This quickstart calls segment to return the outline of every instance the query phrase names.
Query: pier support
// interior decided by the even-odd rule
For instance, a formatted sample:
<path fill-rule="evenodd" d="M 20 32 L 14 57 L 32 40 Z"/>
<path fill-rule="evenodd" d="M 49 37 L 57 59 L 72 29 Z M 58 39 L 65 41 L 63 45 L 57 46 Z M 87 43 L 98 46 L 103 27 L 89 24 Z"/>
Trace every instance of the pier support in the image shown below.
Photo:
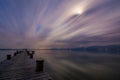
<path fill-rule="evenodd" d="M 33 60 L 33 54 L 29 54 L 31 60 L 32 58 Z"/>
<path fill-rule="evenodd" d="M 35 51 L 32 51 L 32 54 L 35 54 Z"/>
<path fill-rule="evenodd" d="M 30 60 L 31 58 L 32 60 L 35 53 L 35 51 L 32 51 L 30 52 L 29 53 Z"/>
<path fill-rule="evenodd" d="M 44 70 L 44 60 L 36 60 L 36 72 L 43 72 Z"/>
<path fill-rule="evenodd" d="M 15 52 L 14 55 L 15 56 L 18 54 Z"/>
<path fill-rule="evenodd" d="M 11 55 L 9 53 L 7 56 L 7 60 L 10 60 L 11 59 Z"/>

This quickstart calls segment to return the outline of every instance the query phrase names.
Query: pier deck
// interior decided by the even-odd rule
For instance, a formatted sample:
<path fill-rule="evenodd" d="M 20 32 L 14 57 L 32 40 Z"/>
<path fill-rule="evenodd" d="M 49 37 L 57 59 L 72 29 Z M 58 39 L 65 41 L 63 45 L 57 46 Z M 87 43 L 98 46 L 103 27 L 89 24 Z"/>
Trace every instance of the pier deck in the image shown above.
<path fill-rule="evenodd" d="M 17 55 L 11 58 L 13 59 L 9 60 L 5 60 L 1 62 L 0 63 L 0 80 L 52 80 L 52 79 L 47 72 L 43 71 L 45 72 L 36 72 L 35 69 L 35 65 L 36 61 L 34 59 L 30 59 L 28 55 L 25 53 L 21 53 Z"/>

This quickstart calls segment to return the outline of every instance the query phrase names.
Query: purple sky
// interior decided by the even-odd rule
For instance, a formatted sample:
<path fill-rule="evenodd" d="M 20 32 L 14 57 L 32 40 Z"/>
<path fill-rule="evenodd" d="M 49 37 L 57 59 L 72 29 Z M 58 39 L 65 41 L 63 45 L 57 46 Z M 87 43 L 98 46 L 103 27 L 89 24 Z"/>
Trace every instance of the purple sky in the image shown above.
<path fill-rule="evenodd" d="M 111 45 L 113 45 L 120 44 L 120 0 L 0 0 L 0 48 L 66 48 L 71 47 L 90 46 Z"/>

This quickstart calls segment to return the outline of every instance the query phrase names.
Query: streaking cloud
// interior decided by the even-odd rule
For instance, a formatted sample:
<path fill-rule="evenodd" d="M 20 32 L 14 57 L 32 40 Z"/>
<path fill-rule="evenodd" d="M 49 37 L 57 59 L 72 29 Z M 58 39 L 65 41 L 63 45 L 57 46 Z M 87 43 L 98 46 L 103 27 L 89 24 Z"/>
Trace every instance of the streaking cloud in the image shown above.
<path fill-rule="evenodd" d="M 120 33 L 120 9 L 120 1 L 118 0 L 66 0 L 0 0 L 0 47 L 3 48 L 55 48 L 61 48 L 65 47 L 65 48 L 69 47 L 90 46 L 103 45 L 120 44 L 120 37 L 119 39 Z"/>

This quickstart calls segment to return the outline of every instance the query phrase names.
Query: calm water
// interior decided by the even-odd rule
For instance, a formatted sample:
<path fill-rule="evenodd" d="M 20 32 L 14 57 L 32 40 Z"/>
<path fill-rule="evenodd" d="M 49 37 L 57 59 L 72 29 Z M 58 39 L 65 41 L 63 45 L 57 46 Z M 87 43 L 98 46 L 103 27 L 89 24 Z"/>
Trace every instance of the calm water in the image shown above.
<path fill-rule="evenodd" d="M 120 55 L 115 55 L 107 53 L 92 53 L 84 52 L 68 51 L 52 50 L 42 50 L 40 51 L 36 51 L 36 54 L 33 56 L 37 59 L 41 58 L 45 59 L 45 63 L 46 71 L 52 76 L 54 80 L 120 80 Z M 5 56 L 8 52 L 2 51 L 1 53 L 0 51 L 0 58 L 1 60 L 5 59 Z M 9 52 L 10 53 L 12 53 L 13 52 Z"/>

